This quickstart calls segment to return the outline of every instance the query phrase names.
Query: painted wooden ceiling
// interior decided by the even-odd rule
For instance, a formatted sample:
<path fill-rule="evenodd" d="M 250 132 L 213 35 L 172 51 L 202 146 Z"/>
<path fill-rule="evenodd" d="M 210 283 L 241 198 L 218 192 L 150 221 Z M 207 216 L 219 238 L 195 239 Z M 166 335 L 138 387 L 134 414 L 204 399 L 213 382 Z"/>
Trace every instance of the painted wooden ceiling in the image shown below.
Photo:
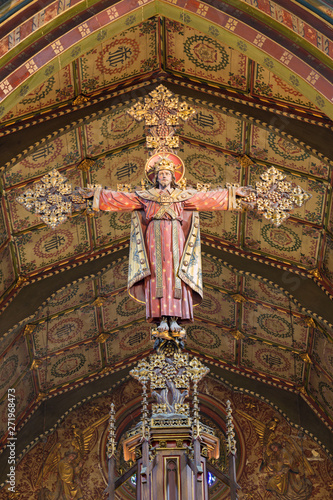
<path fill-rule="evenodd" d="M 326 8 L 323 18 L 303 10 L 299 2 L 265 2 L 277 6 L 274 14 L 255 2 L 188 2 L 185 7 L 180 1 L 156 2 L 141 0 L 134 2 L 92 2 L 88 10 L 85 2 L 37 2 L 23 6 L 18 2 L 10 2 L 13 11 L 2 9 L 5 36 L 0 43 L 1 182 L 0 247 L 1 338 L 0 393 L 1 442 L 5 443 L 6 397 L 8 387 L 16 387 L 18 424 L 22 429 L 34 416 L 41 404 L 68 391 L 93 390 L 97 381 L 129 366 L 152 349 L 144 308 L 131 300 L 126 293 L 129 215 L 100 213 L 92 217 L 81 212 L 53 231 L 16 203 L 16 197 L 53 168 L 59 169 L 74 186 L 95 183 L 115 187 L 122 183 L 140 184 L 147 155 L 143 126 L 127 115 L 126 110 L 161 82 L 198 110 L 196 116 L 179 130 L 188 183 L 206 182 L 213 186 L 236 182 L 253 185 L 267 166 L 274 165 L 313 196 L 311 200 L 278 229 L 254 213 L 202 213 L 204 300 L 196 310 L 194 324 L 187 329 L 187 350 L 207 360 L 213 373 L 221 370 L 237 388 L 251 380 L 253 393 L 275 402 L 288 414 L 288 401 L 295 397 L 305 402 L 317 424 L 301 423 L 313 434 L 322 421 L 317 438 L 324 442 L 325 429 L 333 423 L 333 317 L 332 302 L 333 266 L 332 151 L 328 140 L 332 131 L 329 79 L 332 44 L 329 37 L 331 9 L 322 2 L 307 2 L 315 9 Z M 262 26 L 250 43 L 251 23 Z M 20 22 L 14 7 L 25 10 Z M 276 52 L 289 39 L 288 51 Z M 303 63 L 311 69 L 302 77 Z M 243 22 L 243 33 L 236 33 Z M 289 416 L 295 422 L 299 415 Z"/>

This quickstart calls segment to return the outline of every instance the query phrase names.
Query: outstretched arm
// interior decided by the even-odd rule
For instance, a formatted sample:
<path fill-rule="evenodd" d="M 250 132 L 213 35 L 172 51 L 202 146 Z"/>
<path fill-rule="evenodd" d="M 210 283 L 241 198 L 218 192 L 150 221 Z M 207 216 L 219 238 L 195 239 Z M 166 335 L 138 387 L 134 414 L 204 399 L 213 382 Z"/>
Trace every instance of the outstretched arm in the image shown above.
<path fill-rule="evenodd" d="M 119 191 L 113 191 L 108 189 L 96 188 L 95 189 L 79 188 L 80 195 L 86 198 L 93 198 L 93 210 L 96 211 L 102 210 L 103 211 L 114 211 L 125 212 L 129 211 L 138 210 L 142 208 L 142 204 L 138 196 L 134 193 L 125 192 Z"/>
<path fill-rule="evenodd" d="M 236 205 L 236 199 L 244 197 L 248 197 L 253 190 L 251 187 L 236 187 L 232 186 L 226 189 L 209 191 L 199 191 L 192 197 L 185 202 L 185 209 L 189 210 L 206 211 L 232 210 L 238 208 Z"/>

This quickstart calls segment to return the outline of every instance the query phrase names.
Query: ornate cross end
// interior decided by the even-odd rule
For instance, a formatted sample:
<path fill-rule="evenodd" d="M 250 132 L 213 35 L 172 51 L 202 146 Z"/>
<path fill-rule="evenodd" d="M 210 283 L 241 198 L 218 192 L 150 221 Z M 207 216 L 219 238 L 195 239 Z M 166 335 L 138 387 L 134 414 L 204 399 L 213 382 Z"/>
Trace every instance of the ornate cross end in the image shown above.
<path fill-rule="evenodd" d="M 291 182 L 285 180 L 285 176 L 283 172 L 271 167 L 260 176 L 261 181 L 257 182 L 254 189 L 248 188 L 244 188 L 244 192 L 245 196 L 239 197 L 236 201 L 237 208 L 250 208 L 255 209 L 276 226 L 278 227 L 290 217 L 292 212 L 296 207 L 300 207 L 311 198 L 310 194 L 306 192 L 299 186 Z"/>
<path fill-rule="evenodd" d="M 17 197 L 16 201 L 25 207 L 29 211 L 38 214 L 42 222 L 53 228 L 64 222 L 71 216 L 72 212 L 81 210 L 87 208 L 87 202 L 80 194 L 75 187 L 74 191 L 71 185 L 66 182 L 67 179 L 59 172 L 54 169 L 40 179 L 40 181 L 27 189 L 24 193 Z"/>
<path fill-rule="evenodd" d="M 154 149 L 153 154 L 160 152 L 170 152 L 175 153 L 179 146 L 179 138 L 175 133 L 175 127 L 180 124 L 180 120 L 186 121 L 197 112 L 185 102 L 179 102 L 179 98 L 162 85 L 160 85 L 146 97 L 143 104 L 140 102 L 136 103 L 133 107 L 128 110 L 128 114 L 138 121 L 145 120 L 146 128 L 146 144 L 148 149 Z"/>

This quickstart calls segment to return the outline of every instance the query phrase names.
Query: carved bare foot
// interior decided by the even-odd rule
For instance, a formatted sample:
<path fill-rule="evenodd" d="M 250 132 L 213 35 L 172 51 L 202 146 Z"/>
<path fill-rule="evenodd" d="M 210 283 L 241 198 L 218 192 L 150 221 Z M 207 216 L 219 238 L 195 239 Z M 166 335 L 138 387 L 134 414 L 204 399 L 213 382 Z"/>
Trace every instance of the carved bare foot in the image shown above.
<path fill-rule="evenodd" d="M 175 317 L 171 317 L 170 322 L 170 328 L 171 332 L 178 332 L 182 330 L 181 326 L 179 326 L 177 322 L 177 318 Z"/>
<path fill-rule="evenodd" d="M 166 317 L 163 317 L 160 323 L 160 324 L 157 328 L 158 331 L 161 332 L 169 331 L 169 326 Z"/>

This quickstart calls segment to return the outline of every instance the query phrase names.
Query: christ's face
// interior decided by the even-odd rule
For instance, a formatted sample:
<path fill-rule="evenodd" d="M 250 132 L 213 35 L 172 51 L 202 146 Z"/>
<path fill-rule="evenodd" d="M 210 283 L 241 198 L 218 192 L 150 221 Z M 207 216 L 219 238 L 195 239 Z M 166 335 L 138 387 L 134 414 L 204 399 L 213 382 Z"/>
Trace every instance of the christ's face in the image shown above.
<path fill-rule="evenodd" d="M 158 174 L 157 178 L 159 185 L 159 187 L 162 188 L 162 189 L 170 186 L 172 181 L 172 175 L 171 171 L 167 170 L 162 170 L 158 172 Z"/>

